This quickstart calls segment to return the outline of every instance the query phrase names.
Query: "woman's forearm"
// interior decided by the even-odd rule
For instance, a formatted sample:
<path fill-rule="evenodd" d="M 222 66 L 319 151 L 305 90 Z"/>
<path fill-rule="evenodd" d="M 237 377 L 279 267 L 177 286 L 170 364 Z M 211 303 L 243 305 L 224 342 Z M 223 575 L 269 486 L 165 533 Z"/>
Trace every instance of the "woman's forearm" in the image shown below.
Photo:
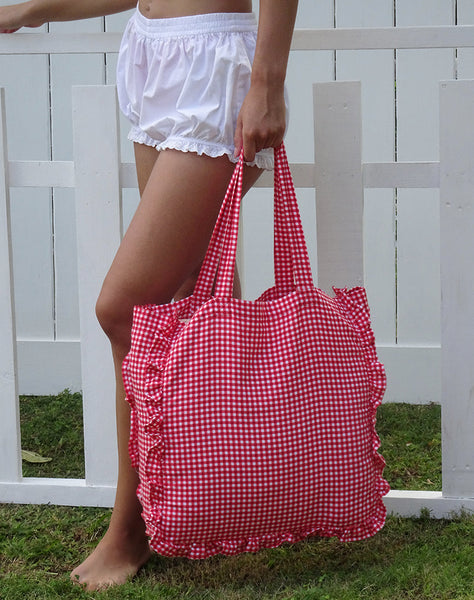
<path fill-rule="evenodd" d="M 254 161 L 255 154 L 264 148 L 277 147 L 282 141 L 286 126 L 286 109 L 284 95 L 284 84 L 297 9 L 298 0 L 260 0 L 259 23 L 256 49 L 252 69 L 250 89 L 244 101 L 238 117 L 234 140 L 236 157 L 243 148 L 245 159 L 250 162 Z"/>
<path fill-rule="evenodd" d="M 298 0 L 260 0 L 258 38 L 252 73 L 252 83 L 259 83 L 273 87 L 283 87 L 286 74 L 288 59 L 298 5 Z"/>
<path fill-rule="evenodd" d="M 37 25 L 53 21 L 70 21 L 95 17 L 109 15 L 136 7 L 136 0 L 78 0 L 74 1 L 68 0 L 31 0 L 20 5 L 17 5 L 17 9 L 22 11 L 22 19 L 25 25 Z"/>

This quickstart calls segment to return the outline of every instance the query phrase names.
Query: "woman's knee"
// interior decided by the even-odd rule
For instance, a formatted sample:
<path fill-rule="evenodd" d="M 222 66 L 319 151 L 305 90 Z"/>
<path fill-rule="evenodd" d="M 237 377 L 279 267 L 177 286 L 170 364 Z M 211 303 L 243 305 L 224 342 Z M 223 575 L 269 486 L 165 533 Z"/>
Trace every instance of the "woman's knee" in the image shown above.
<path fill-rule="evenodd" d="M 119 294 L 111 291 L 104 287 L 99 296 L 96 303 L 96 315 L 101 327 L 113 345 L 119 345 L 128 348 L 130 344 L 133 313 L 133 304 L 131 304 Z"/>

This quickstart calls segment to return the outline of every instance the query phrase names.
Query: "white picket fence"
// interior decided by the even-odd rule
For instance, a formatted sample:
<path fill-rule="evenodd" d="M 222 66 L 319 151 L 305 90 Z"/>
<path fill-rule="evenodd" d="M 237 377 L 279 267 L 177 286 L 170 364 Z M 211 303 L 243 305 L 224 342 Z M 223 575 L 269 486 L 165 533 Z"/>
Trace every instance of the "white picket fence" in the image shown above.
<path fill-rule="evenodd" d="M 440 116 L 433 130 L 439 141 L 439 160 L 417 154 L 425 148 L 423 140 L 413 156 L 402 136 L 414 144 L 418 137 L 407 135 L 407 126 L 415 127 L 423 106 L 408 119 L 399 119 L 397 163 L 393 159 L 393 135 L 379 127 L 382 122 L 377 101 L 369 120 L 361 115 L 370 79 L 387 72 L 387 63 L 394 63 L 394 48 L 417 49 L 416 60 L 430 53 L 470 51 L 474 43 L 474 26 L 396 27 L 373 26 L 369 29 L 331 29 L 328 10 L 327 30 L 297 30 L 293 44 L 319 71 L 313 79 L 330 80 L 335 48 L 338 53 L 338 78 L 364 64 L 361 83 L 316 83 L 309 113 L 307 101 L 293 120 L 300 127 L 289 131 L 288 149 L 294 173 L 315 269 L 320 287 L 366 283 L 375 313 L 379 355 L 388 368 L 392 399 L 436 400 L 437 378 L 442 379 L 443 457 L 443 490 L 438 492 L 391 492 L 385 501 L 391 511 L 409 515 L 426 505 L 438 517 L 456 509 L 474 507 L 473 446 L 473 371 L 474 311 L 469 299 L 474 289 L 472 272 L 474 167 L 472 162 L 474 139 L 474 82 L 448 81 L 439 84 Z M 137 187 L 132 163 L 121 161 L 119 128 L 113 86 L 76 87 L 72 102 L 73 160 L 8 160 L 3 95 L 0 158 L 0 335 L 0 392 L 2 416 L 0 422 L 0 501 L 89 505 L 112 505 L 115 476 L 115 440 L 113 376 L 107 343 L 94 319 L 94 305 L 102 279 L 121 237 L 124 214 L 119 203 L 120 192 Z M 16 342 L 9 198 L 18 188 L 75 189 L 79 310 L 84 408 L 86 479 L 82 480 L 21 478 L 16 352 L 25 360 L 25 341 Z M 115 52 L 120 34 L 39 34 L 0 37 L 0 54 L 39 56 L 45 53 L 69 54 Z M 271 213 L 267 187 L 272 184 L 267 176 L 244 207 L 242 266 L 247 294 L 253 296 L 256 275 L 247 267 L 255 258 L 256 223 Z M 424 277 L 436 264 L 437 245 L 432 246 L 439 214 L 441 235 L 441 285 L 442 297 L 441 340 L 432 332 L 439 310 L 439 279 Z M 72 358 L 67 350 L 73 342 L 57 337 L 57 362 L 63 353 L 65 373 Z M 289 82 L 291 86 L 309 66 L 304 58 L 290 67 Z M 384 82 L 384 99 L 392 98 L 388 111 L 394 115 L 393 72 Z M 393 239 L 393 188 L 397 188 L 397 248 Z M 258 280 L 271 276 L 271 268 L 263 261 Z M 379 1 L 373 12 L 379 15 L 390 3 Z M 384 275 L 397 264 L 397 281 Z M 367 138 L 377 141 L 367 159 Z M 426 196 L 404 196 L 415 189 L 427 192 Z M 307 201 L 316 191 L 316 211 Z M 314 144 L 311 160 L 307 161 L 309 143 Z M 419 227 L 433 225 L 431 235 Z M 397 65 L 410 57 L 399 54 Z M 421 268 L 407 269 L 411 260 Z M 317 236 L 312 235 L 316 216 Z M 264 229 L 272 220 L 264 218 Z M 367 60 L 367 48 L 374 60 Z"/>

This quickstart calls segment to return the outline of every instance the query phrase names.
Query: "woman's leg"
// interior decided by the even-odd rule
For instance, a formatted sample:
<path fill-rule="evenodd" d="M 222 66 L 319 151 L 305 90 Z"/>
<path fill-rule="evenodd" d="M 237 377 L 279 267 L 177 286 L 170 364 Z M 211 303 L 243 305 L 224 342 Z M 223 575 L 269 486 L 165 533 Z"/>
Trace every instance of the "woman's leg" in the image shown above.
<path fill-rule="evenodd" d="M 202 262 L 233 167 L 226 157 L 214 158 L 170 150 L 161 152 L 157 158 L 148 149 L 136 148 L 137 170 L 140 183 L 148 179 L 142 190 L 142 199 L 120 246 L 104 283 L 97 305 L 98 319 L 111 342 L 116 374 L 117 390 L 117 420 L 119 459 L 119 471 L 116 497 L 109 529 L 95 550 L 72 574 L 72 578 L 91 590 L 125 582 L 149 558 L 149 550 L 141 514 L 141 508 L 135 494 L 139 479 L 129 460 L 128 447 L 130 411 L 125 399 L 121 374 L 121 364 L 129 349 L 133 306 L 137 304 L 170 302 L 177 295 Z M 244 193 L 252 186 L 260 174 L 258 169 L 246 167 L 244 175 Z"/>

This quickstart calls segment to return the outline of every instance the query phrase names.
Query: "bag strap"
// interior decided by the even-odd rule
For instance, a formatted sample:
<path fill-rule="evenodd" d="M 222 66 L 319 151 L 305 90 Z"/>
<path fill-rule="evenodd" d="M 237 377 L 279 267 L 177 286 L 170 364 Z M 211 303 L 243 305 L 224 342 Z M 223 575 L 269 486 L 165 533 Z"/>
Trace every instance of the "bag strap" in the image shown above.
<path fill-rule="evenodd" d="M 314 287 L 308 253 L 293 181 L 284 145 L 282 144 L 275 154 L 274 191 L 274 254 L 275 286 L 280 293 L 289 293 L 295 290 L 311 289 Z"/>
<path fill-rule="evenodd" d="M 222 257 L 222 253 L 228 232 L 231 228 L 232 221 L 232 217 L 231 213 L 234 202 L 235 195 L 242 195 L 243 175 L 243 151 L 234 170 L 223 201 L 201 269 L 194 289 L 193 296 L 196 300 L 198 304 L 210 298 L 216 279 L 217 270 Z"/>
<path fill-rule="evenodd" d="M 283 143 L 275 152 L 274 197 L 274 243 L 275 285 L 284 294 L 294 290 L 313 289 L 311 269 L 294 188 Z M 193 295 L 199 302 L 204 301 L 211 297 L 213 284 L 215 283 L 215 297 L 232 297 L 233 284 L 236 256 L 240 207 L 242 198 L 243 154 L 235 169 L 224 199 Z"/>

